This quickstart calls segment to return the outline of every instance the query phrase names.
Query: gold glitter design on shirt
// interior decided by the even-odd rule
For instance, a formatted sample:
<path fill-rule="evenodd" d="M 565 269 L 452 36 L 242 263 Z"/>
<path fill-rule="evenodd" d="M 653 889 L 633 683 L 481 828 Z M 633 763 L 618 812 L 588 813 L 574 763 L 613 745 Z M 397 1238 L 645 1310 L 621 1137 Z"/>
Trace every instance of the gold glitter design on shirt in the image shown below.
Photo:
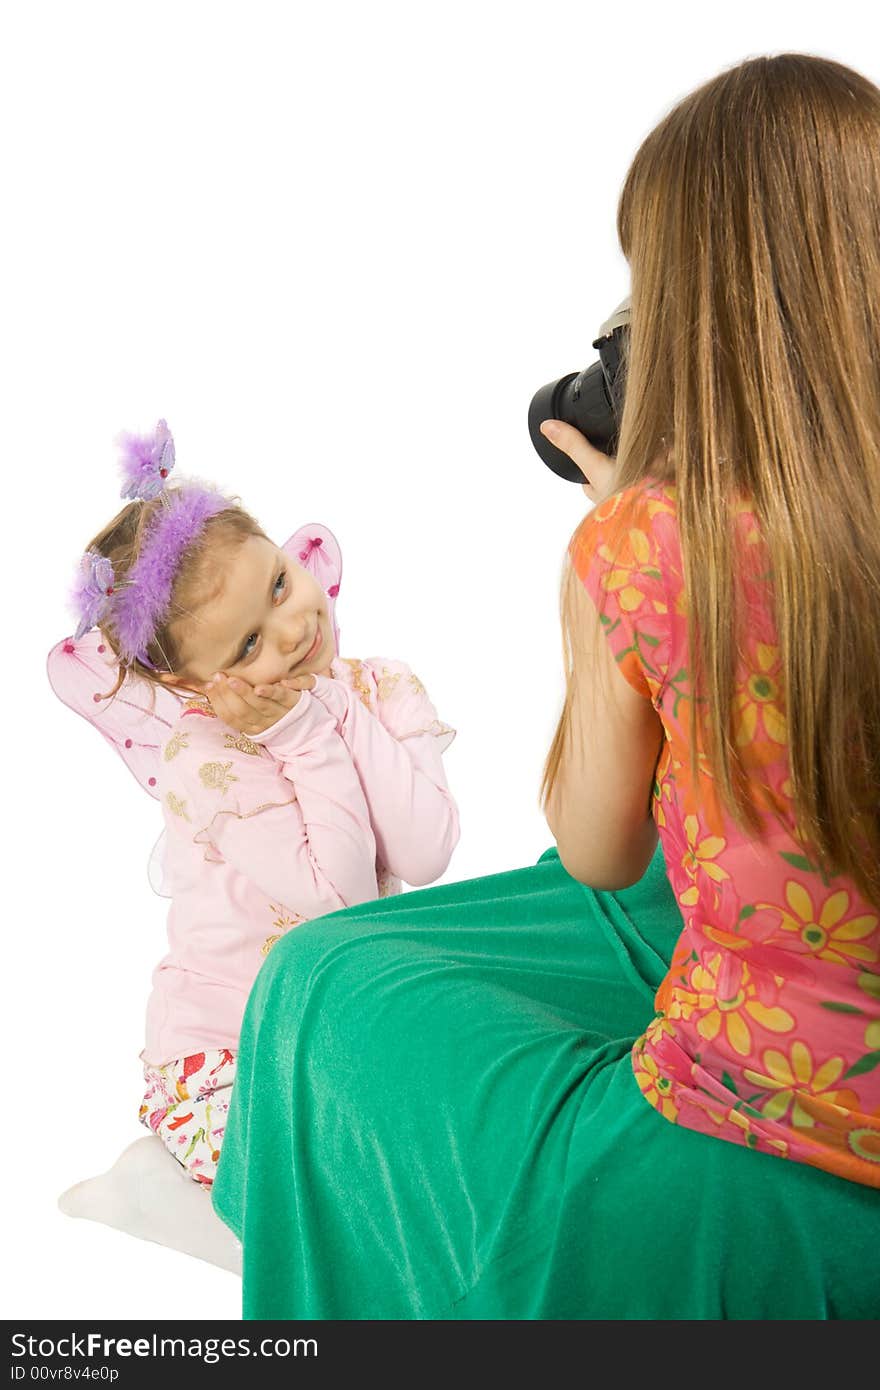
<path fill-rule="evenodd" d="M 246 754 L 258 756 L 261 754 L 261 746 L 254 743 L 243 733 L 236 735 L 228 733 L 224 735 L 225 747 L 228 749 L 234 749 Z"/>
<path fill-rule="evenodd" d="M 211 709 L 206 701 L 194 697 L 183 702 L 183 711 L 194 710 L 212 718 L 217 718 L 216 713 Z"/>
<path fill-rule="evenodd" d="M 383 700 L 388 698 L 397 684 L 400 678 L 400 673 L 393 673 L 389 672 L 387 667 L 383 667 L 383 673 L 377 682 L 378 699 Z"/>
<path fill-rule="evenodd" d="M 166 803 L 173 814 L 188 821 L 191 819 L 186 810 L 186 804 L 185 800 L 180 798 L 170 791 L 166 795 Z"/>
<path fill-rule="evenodd" d="M 413 687 L 414 691 L 417 695 L 422 695 L 426 694 L 426 688 L 420 680 L 417 675 L 411 673 L 408 678 L 409 682 Z"/>
<path fill-rule="evenodd" d="M 163 757 L 165 761 L 171 761 L 183 749 L 188 747 L 189 734 L 176 731 L 169 739 L 163 750 Z"/>
<path fill-rule="evenodd" d="M 236 775 L 231 773 L 232 761 L 224 763 L 218 762 L 206 762 L 199 769 L 199 776 L 204 786 L 208 789 L 216 789 L 225 794 L 229 789 L 231 783 L 240 779 Z"/>
<path fill-rule="evenodd" d="M 426 733 L 439 737 L 447 733 L 453 733 L 458 732 L 450 726 L 437 719 L 435 719 L 430 726 L 419 729 L 413 730 L 399 736 L 400 740 Z"/>
<path fill-rule="evenodd" d="M 277 914 L 276 918 L 273 925 L 283 931 L 307 920 L 303 916 L 295 913 L 291 916 L 284 907 L 275 905 L 270 903 L 270 910 Z"/>
<path fill-rule="evenodd" d="M 286 931 L 307 919 L 297 914 L 290 916 L 284 908 L 270 903 L 270 910 L 278 915 L 273 923 L 275 927 L 280 928 L 278 932 L 267 937 L 261 949 L 261 954 L 266 956 L 276 943 Z"/>
<path fill-rule="evenodd" d="M 358 692 L 362 701 L 368 709 L 371 709 L 369 690 L 363 679 L 363 662 L 358 659 L 348 658 L 340 658 L 351 668 L 354 687 Z"/>

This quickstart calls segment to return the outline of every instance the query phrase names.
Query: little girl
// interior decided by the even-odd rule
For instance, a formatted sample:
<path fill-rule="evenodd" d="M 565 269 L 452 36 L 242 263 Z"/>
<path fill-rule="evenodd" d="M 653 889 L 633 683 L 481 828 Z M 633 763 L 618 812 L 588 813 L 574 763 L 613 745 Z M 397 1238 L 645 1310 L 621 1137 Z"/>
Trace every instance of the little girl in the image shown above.
<path fill-rule="evenodd" d="M 118 660 L 117 692 L 127 675 L 160 684 L 179 696 L 179 714 L 161 748 L 159 787 L 166 827 L 165 882 L 172 900 L 168 920 L 169 951 L 156 967 L 147 1010 L 141 1121 L 154 1132 L 190 1177 L 207 1190 L 214 1180 L 234 1076 L 240 1021 L 251 986 L 273 943 L 305 920 L 401 891 L 401 882 L 428 885 L 445 871 L 460 834 L 458 810 L 448 788 L 441 756 L 456 732 L 439 720 L 424 686 L 402 660 L 342 658 L 337 654 L 330 598 L 314 575 L 273 542 L 236 502 L 197 482 L 168 485 L 175 447 L 163 420 L 151 438 L 125 437 L 125 507 L 88 545 L 74 597 L 80 619 L 74 642 L 96 624 Z"/>

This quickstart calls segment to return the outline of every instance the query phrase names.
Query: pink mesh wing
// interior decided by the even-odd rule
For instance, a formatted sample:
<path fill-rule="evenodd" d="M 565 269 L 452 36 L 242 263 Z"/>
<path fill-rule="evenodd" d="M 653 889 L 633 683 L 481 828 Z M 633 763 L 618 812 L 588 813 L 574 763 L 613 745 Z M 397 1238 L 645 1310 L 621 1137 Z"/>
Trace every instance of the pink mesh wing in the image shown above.
<path fill-rule="evenodd" d="M 328 596 L 328 610 L 334 634 L 336 652 L 340 652 L 339 633 L 335 615 L 335 604 L 341 580 L 342 568 L 341 551 L 337 539 L 329 528 L 319 523 L 310 523 L 300 527 L 281 547 L 299 564 L 311 572 Z"/>
<path fill-rule="evenodd" d="M 116 680 L 116 669 L 112 653 L 104 643 L 99 629 L 92 629 L 79 639 L 68 638 L 56 643 L 47 657 L 47 673 L 51 686 L 59 699 L 94 726 L 125 762 L 142 787 L 155 798 L 160 744 L 167 740 L 180 708 L 179 699 L 170 692 L 133 677 L 126 678 L 116 695 L 109 699 L 99 698 L 112 690 Z"/>
<path fill-rule="evenodd" d="M 59 699 L 94 726 L 119 755 L 140 784 L 152 796 L 158 800 L 157 777 L 161 745 L 167 738 L 179 711 L 179 700 L 170 692 L 129 676 L 111 699 L 101 699 L 115 686 L 116 670 L 112 654 L 103 641 L 100 631 L 94 628 L 78 639 L 70 637 L 56 643 L 47 657 L 47 673 L 52 688 Z M 166 834 L 163 829 L 153 847 L 148 863 L 148 879 L 153 890 L 160 896 L 171 897 L 165 872 Z"/>

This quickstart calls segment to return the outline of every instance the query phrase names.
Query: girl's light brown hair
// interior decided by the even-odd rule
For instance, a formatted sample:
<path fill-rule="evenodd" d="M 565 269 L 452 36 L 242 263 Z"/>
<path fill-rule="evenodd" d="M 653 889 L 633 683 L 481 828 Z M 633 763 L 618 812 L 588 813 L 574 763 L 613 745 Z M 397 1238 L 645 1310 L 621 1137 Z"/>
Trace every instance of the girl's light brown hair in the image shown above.
<path fill-rule="evenodd" d="M 120 656 L 118 640 L 111 617 L 99 624 L 102 634 L 120 663 L 116 685 L 105 695 L 108 699 L 118 692 L 127 675 L 132 674 L 154 685 L 170 686 L 158 680 L 159 673 L 174 672 L 185 684 L 184 642 L 197 618 L 197 609 L 218 593 L 223 582 L 224 562 L 229 553 L 251 536 L 269 539 L 252 516 L 230 498 L 230 506 L 209 517 L 195 541 L 183 553 L 173 581 L 170 604 L 164 621 L 156 631 L 146 650 L 147 657 L 159 669 L 155 671 L 137 659 L 126 663 Z M 161 495 L 149 501 L 139 500 L 128 503 L 118 514 L 86 547 L 107 557 L 113 565 L 115 584 L 122 585 L 137 559 L 148 527 L 158 508 L 164 505 Z"/>
<path fill-rule="evenodd" d="M 741 831 L 760 838 L 762 821 L 749 789 L 748 747 L 736 743 L 736 671 L 739 592 L 734 541 L 736 502 L 748 498 L 769 556 L 782 681 L 773 697 L 786 724 L 795 833 L 822 873 L 846 875 L 869 902 L 880 908 L 880 90 L 862 75 L 832 60 L 808 54 L 784 53 L 750 59 L 709 80 L 677 104 L 642 142 L 626 175 L 617 212 L 618 238 L 631 270 L 631 322 L 614 492 L 621 493 L 649 476 L 674 486 L 683 562 L 692 691 L 703 699 L 690 722 L 690 762 L 698 768 L 698 740 L 725 808 Z M 566 555 L 560 601 L 567 698 L 544 766 L 541 807 L 550 799 L 569 737 L 570 707 L 585 643 L 572 647 L 577 577 Z"/>

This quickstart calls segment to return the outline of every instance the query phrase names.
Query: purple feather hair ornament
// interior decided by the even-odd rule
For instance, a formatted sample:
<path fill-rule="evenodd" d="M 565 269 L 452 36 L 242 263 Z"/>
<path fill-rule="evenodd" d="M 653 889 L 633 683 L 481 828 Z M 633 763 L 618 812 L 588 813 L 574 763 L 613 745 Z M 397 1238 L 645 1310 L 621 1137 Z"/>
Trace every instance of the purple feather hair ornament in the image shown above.
<path fill-rule="evenodd" d="M 124 484 L 120 494 L 121 498 L 151 500 L 163 490 L 170 471 L 174 468 L 176 456 L 174 442 L 165 420 L 161 419 L 157 424 L 153 435 L 144 437 L 123 433 L 118 436 L 117 443 L 123 450 L 120 466 Z"/>
<path fill-rule="evenodd" d="M 87 551 L 81 558 L 76 580 L 71 593 L 71 602 L 80 619 L 74 637 L 77 641 L 106 616 L 115 584 L 113 567 L 110 560 L 95 551 Z"/>
<path fill-rule="evenodd" d="M 199 484 L 189 484 L 163 491 L 163 505 L 148 525 L 140 553 L 114 598 L 113 616 L 120 654 L 129 661 L 135 658 L 152 667 L 145 650 L 168 611 L 174 579 L 184 551 L 194 542 L 208 518 L 234 504 L 222 494 Z"/>

